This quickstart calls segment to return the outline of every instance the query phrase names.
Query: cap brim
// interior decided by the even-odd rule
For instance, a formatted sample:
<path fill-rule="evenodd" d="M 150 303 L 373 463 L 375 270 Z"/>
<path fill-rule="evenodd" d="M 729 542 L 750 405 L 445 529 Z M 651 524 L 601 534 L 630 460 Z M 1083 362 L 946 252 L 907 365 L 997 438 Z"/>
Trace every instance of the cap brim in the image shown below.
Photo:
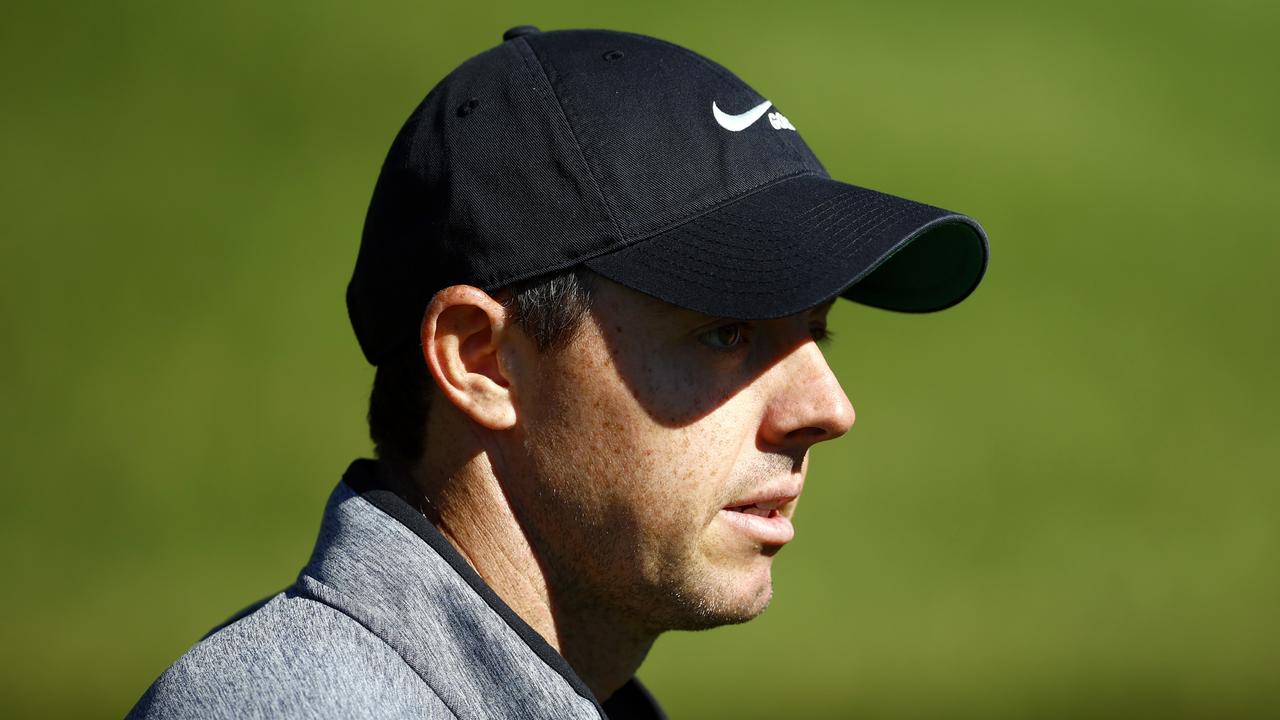
<path fill-rule="evenodd" d="M 947 308 L 966 298 L 980 282 L 988 261 L 986 234 L 976 221 L 961 214 L 810 174 L 780 181 L 673 228 L 585 262 L 586 267 L 614 281 L 676 305 L 710 315 L 739 319 L 770 319 L 802 312 L 839 295 L 870 306 L 906 312 L 931 312 Z"/>

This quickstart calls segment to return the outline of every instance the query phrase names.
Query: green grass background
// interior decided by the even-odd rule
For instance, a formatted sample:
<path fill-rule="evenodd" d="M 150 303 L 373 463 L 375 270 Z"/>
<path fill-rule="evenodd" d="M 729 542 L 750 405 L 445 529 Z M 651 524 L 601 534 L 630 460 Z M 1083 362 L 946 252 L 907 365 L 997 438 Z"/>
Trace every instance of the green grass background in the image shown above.
<path fill-rule="evenodd" d="M 371 376 L 347 326 L 343 298 L 372 184 L 394 132 L 428 88 L 460 61 L 495 44 L 508 25 L 624 28 L 677 41 L 727 65 L 785 111 L 837 178 L 974 214 L 990 231 L 994 257 L 984 286 L 964 305 L 936 316 L 901 316 L 844 304 L 836 308 L 830 357 L 859 413 L 851 435 L 816 450 L 794 544 L 778 557 L 774 606 L 748 625 L 662 638 L 640 673 L 675 717 L 1040 718 L 1280 717 L 1280 422 L 1277 415 L 1279 126 L 1280 5 L 1260 2 L 739 2 L 561 3 L 5 3 L 0 13 L 0 454 L 7 488 L 0 503 L 0 701 L 6 716 L 118 716 L 205 630 L 242 605 L 289 583 L 308 555 L 324 500 L 350 459 L 370 452 L 362 417 Z"/>

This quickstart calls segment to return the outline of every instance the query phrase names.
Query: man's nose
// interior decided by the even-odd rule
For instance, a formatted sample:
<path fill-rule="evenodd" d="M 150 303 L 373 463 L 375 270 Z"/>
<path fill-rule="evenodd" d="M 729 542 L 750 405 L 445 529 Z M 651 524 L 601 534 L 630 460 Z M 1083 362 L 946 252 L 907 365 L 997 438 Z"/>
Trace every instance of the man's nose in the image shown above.
<path fill-rule="evenodd" d="M 855 410 L 815 342 L 808 342 L 796 348 L 773 369 L 779 372 L 762 427 L 762 440 L 775 447 L 788 447 L 807 446 L 841 436 L 850 430 L 855 420 Z"/>

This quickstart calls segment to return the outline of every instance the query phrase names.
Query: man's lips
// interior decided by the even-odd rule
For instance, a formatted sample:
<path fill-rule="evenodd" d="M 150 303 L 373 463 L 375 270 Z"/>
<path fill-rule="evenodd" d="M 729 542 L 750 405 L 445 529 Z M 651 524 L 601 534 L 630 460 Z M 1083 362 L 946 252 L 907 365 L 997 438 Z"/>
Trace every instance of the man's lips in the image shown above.
<path fill-rule="evenodd" d="M 799 491 L 787 489 L 778 491 L 765 491 L 734 502 L 720 511 L 720 515 L 729 523 L 763 545 L 782 545 L 793 539 L 795 531 L 789 518 L 781 511 L 798 497 Z"/>

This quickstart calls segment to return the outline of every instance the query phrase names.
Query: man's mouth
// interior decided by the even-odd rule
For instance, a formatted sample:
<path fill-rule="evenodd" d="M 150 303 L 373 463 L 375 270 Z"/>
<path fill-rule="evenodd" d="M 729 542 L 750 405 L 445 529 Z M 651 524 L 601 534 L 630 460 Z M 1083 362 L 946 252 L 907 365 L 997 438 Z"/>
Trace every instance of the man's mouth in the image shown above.
<path fill-rule="evenodd" d="M 721 517 L 737 530 L 761 545 L 770 546 L 782 546 L 794 538 L 794 529 L 789 518 L 781 513 L 781 509 L 796 499 L 796 495 L 783 495 L 756 500 L 752 502 L 724 507 L 720 512 Z"/>
<path fill-rule="evenodd" d="M 778 509 L 786 503 L 789 499 L 778 499 L 778 500 L 759 502 L 751 504 L 725 508 L 729 511 L 741 512 L 766 518 L 776 517 L 778 514 Z"/>

